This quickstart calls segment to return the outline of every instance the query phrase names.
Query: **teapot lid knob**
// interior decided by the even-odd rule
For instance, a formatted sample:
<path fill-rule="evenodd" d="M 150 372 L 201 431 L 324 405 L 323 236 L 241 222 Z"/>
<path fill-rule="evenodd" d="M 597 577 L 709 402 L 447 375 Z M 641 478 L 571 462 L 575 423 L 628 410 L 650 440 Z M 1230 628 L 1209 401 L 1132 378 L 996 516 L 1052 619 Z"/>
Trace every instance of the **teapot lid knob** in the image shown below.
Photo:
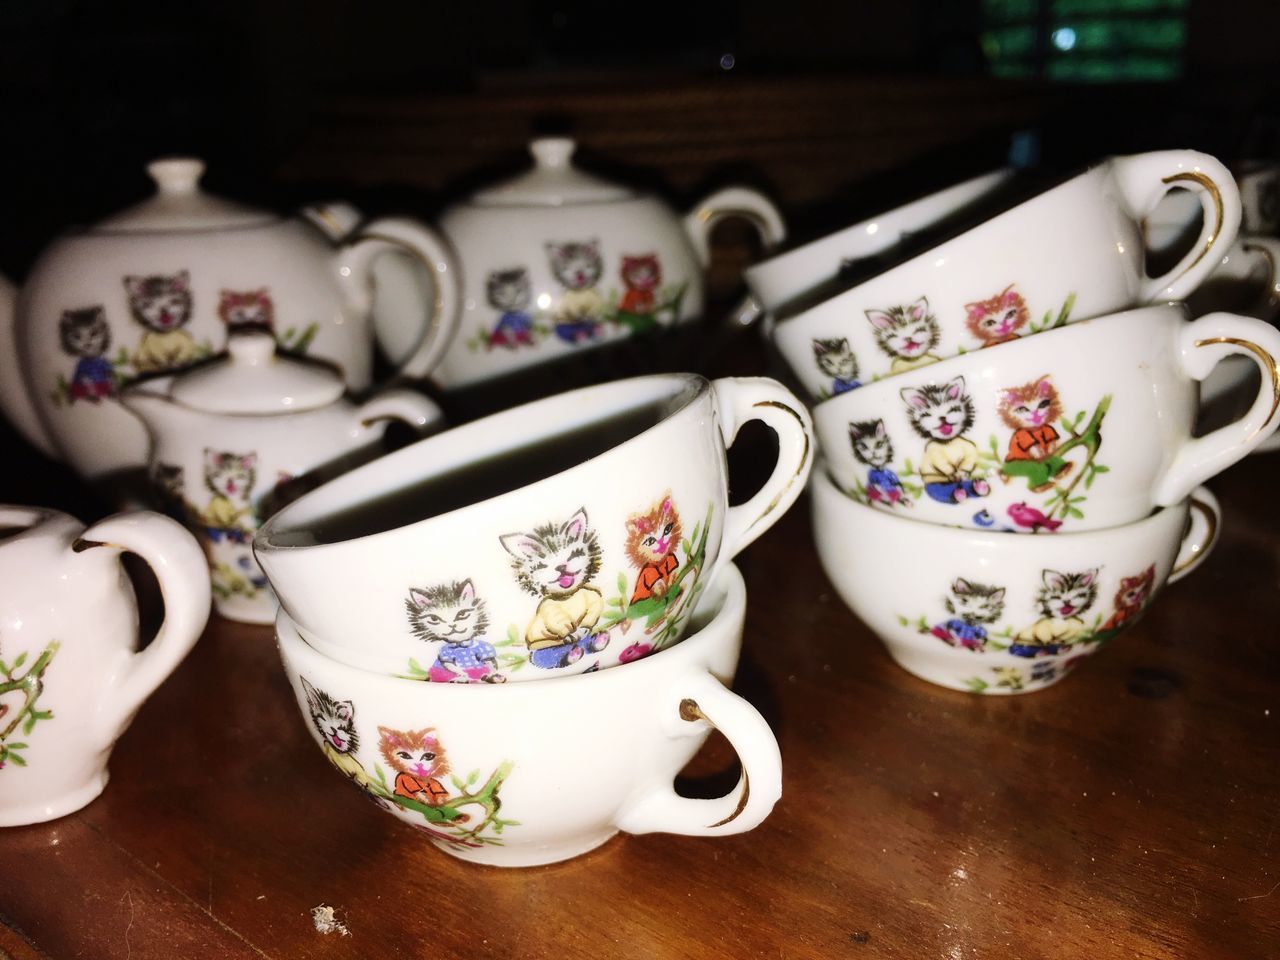
<path fill-rule="evenodd" d="M 571 158 L 576 148 L 576 141 L 570 138 L 540 138 L 530 141 L 529 148 L 537 166 L 547 168 L 556 168 L 568 166 Z"/>
<path fill-rule="evenodd" d="M 274 336 L 265 331 L 239 331 L 228 334 L 227 348 L 231 361 L 237 364 L 256 366 L 264 365 L 273 362 L 275 358 L 277 344 Z"/>
<path fill-rule="evenodd" d="M 155 160 L 148 164 L 146 168 L 148 174 L 152 177 L 161 193 L 169 194 L 194 192 L 205 171 L 205 163 L 198 158 L 177 157 Z"/>

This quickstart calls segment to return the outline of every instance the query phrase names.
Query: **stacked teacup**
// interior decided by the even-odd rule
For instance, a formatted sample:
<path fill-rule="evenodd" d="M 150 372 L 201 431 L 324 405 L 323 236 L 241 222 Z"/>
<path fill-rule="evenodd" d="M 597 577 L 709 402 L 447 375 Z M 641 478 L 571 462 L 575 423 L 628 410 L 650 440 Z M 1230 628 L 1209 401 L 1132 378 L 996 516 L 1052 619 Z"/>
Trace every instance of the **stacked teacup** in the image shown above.
<path fill-rule="evenodd" d="M 814 474 L 814 525 L 819 553 L 842 598 L 879 635 L 898 664 L 926 680 L 957 689 L 1000 694 L 1042 689 L 1134 622 L 1165 582 L 1183 575 L 1210 550 L 1218 524 L 1217 502 L 1198 485 L 1244 456 L 1275 430 L 1280 410 L 1280 334 L 1261 321 L 1219 312 L 1190 321 L 1180 301 L 1215 267 L 1234 241 L 1240 219 L 1239 197 L 1230 175 L 1215 159 L 1192 151 L 1169 151 L 1112 159 L 776 326 L 774 341 L 797 376 L 816 397 L 815 424 L 826 466 Z M 1205 215 L 1198 240 L 1182 261 L 1161 277 L 1145 277 L 1142 221 L 1175 186 L 1197 193 Z M 1245 356 L 1262 371 L 1262 384 L 1244 417 L 1203 437 L 1193 437 L 1199 385 L 1220 359 Z"/>
<path fill-rule="evenodd" d="M 811 422 L 801 402 L 774 381 L 669 375 L 617 381 L 515 408 L 407 447 L 321 486 L 272 517 L 255 537 L 256 554 L 282 605 L 276 633 L 297 701 L 328 760 L 369 796 L 460 859 L 520 867 L 562 860 L 598 846 L 619 830 L 716 835 L 748 831 L 766 817 L 781 793 L 779 749 L 767 724 L 748 703 L 729 691 L 742 638 L 746 588 L 730 559 L 778 520 L 806 485 L 813 450 Z M 714 801 L 681 798 L 671 782 L 715 726 L 735 746 L 743 766 L 741 788 Z M 776 433 L 780 453 L 768 481 L 747 503 L 729 507 L 726 451 L 744 422 L 760 420 Z"/>

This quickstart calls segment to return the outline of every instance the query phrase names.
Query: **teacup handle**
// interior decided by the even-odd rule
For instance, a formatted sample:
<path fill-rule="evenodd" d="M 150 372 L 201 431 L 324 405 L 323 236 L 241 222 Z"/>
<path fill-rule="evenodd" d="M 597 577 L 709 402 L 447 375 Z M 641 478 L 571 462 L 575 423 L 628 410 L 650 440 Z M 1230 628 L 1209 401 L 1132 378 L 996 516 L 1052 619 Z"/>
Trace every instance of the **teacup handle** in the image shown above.
<path fill-rule="evenodd" d="M 788 390 L 776 381 L 766 378 L 730 378 L 713 380 L 718 420 L 725 447 L 731 446 L 742 426 L 752 420 L 761 420 L 777 435 L 778 456 L 772 473 L 761 489 L 748 502 L 728 508 L 717 568 L 730 560 L 773 525 L 795 501 L 804 487 L 812 465 L 813 439 L 812 421 L 804 405 Z"/>
<path fill-rule="evenodd" d="M 1160 277 L 1144 279 L 1139 292 L 1140 301 L 1146 303 L 1182 300 L 1203 281 L 1234 242 L 1241 221 L 1241 201 L 1235 181 L 1225 166 L 1212 156 L 1192 150 L 1169 150 L 1114 158 L 1111 176 L 1119 189 L 1119 199 L 1132 220 L 1140 224 L 1151 215 L 1166 194 L 1177 187 L 1199 193 L 1203 214 L 1203 223 L 1197 242 L 1175 267 Z"/>
<path fill-rule="evenodd" d="M 704 735 L 709 725 L 724 735 L 741 760 L 742 774 L 737 789 L 717 799 L 694 799 L 679 796 L 671 782 L 656 783 L 630 802 L 621 813 L 616 825 L 622 830 L 634 834 L 661 832 L 701 836 L 730 835 L 754 829 L 768 816 L 782 794 L 780 748 L 767 722 L 747 701 L 729 691 L 712 675 L 699 669 L 673 684 L 656 703 L 662 728 L 672 739 Z"/>
<path fill-rule="evenodd" d="M 114 515 L 87 529 L 71 546 L 76 553 L 105 549 L 136 554 L 151 568 L 157 578 L 164 604 L 164 619 L 153 641 L 142 651 L 124 653 L 101 700 L 102 733 L 106 743 L 111 743 L 146 699 L 172 673 L 198 640 L 207 622 L 210 610 L 211 590 L 208 566 L 204 554 L 191 534 L 174 520 L 151 511 Z"/>
<path fill-rule="evenodd" d="M 1272 320 L 1280 310 L 1280 240 L 1270 237 L 1258 235 L 1246 235 L 1239 238 L 1238 245 L 1243 252 L 1264 267 L 1266 272 L 1266 297 L 1262 305 L 1263 311 L 1260 315 L 1262 319 Z"/>
<path fill-rule="evenodd" d="M 450 344 L 460 321 L 461 271 L 451 247 L 442 237 L 422 224 L 407 218 L 389 217 L 374 221 L 361 228 L 339 254 L 339 273 L 356 307 L 367 313 L 372 303 L 372 267 L 378 257 L 392 250 L 406 251 L 419 259 L 431 277 L 434 299 L 423 334 L 398 371 L 399 376 L 415 379 L 424 378 L 437 364 Z"/>
<path fill-rule="evenodd" d="M 750 188 L 736 186 L 720 190 L 704 198 L 684 217 L 683 223 L 700 265 L 705 268 L 710 262 L 710 236 L 716 224 L 729 217 L 741 217 L 748 220 L 756 229 L 766 249 L 771 249 L 786 239 L 786 226 L 776 206 L 764 195 Z"/>
<path fill-rule="evenodd" d="M 1167 582 L 1173 583 L 1188 575 L 1202 563 L 1217 544 L 1221 527 L 1221 509 L 1217 499 L 1208 488 L 1201 486 L 1192 492 L 1190 499 L 1188 528 L 1184 533 Z"/>
<path fill-rule="evenodd" d="M 381 421 L 394 420 L 405 423 L 420 433 L 425 433 L 442 422 L 443 414 L 438 405 L 425 395 L 411 389 L 391 389 L 382 391 L 363 404 L 355 411 L 354 418 L 361 427 L 367 428 Z"/>
<path fill-rule="evenodd" d="M 1167 506 L 1180 502 L 1199 485 L 1244 457 L 1270 436 L 1280 422 L 1280 369 L 1276 366 L 1280 353 L 1280 332 L 1262 321 L 1227 313 L 1212 313 L 1182 326 L 1178 334 L 1177 350 L 1182 369 L 1195 380 L 1203 380 L 1224 357 L 1234 355 L 1248 356 L 1261 371 L 1261 382 L 1256 399 L 1243 417 L 1202 437 L 1187 439 L 1156 486 L 1155 504 Z"/>

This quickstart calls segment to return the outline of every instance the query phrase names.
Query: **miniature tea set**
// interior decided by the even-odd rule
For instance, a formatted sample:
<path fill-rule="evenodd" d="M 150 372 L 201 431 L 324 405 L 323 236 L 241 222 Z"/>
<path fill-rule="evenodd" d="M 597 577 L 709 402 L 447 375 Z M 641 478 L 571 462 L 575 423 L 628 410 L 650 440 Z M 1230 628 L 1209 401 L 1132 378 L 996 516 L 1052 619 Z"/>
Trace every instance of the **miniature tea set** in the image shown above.
<path fill-rule="evenodd" d="M 844 262 L 905 250 L 907 238 L 995 196 L 1009 170 L 973 179 L 774 257 L 747 272 L 753 298 L 740 316 L 766 315 L 770 336 L 815 405 L 771 379 L 652 373 L 565 392 L 446 430 L 434 402 L 407 386 L 368 393 L 374 337 L 407 374 L 453 389 L 699 316 L 709 226 L 722 215 L 747 215 L 771 244 L 785 233 L 772 203 L 740 187 L 712 195 L 682 221 L 659 201 L 575 169 L 571 140 L 534 141 L 534 168 L 445 212 L 437 234 L 401 217 L 366 225 L 348 204 L 315 205 L 290 222 L 204 195 L 197 160 L 153 163 L 158 195 L 92 230 L 58 242 L 36 267 L 5 326 L 14 342 L 0 405 L 32 442 L 91 478 L 144 467 L 167 514 L 124 513 L 89 528 L 40 508 L 0 507 L 0 825 L 37 822 L 79 809 L 103 789 L 107 751 L 135 710 L 193 646 L 209 613 L 274 627 L 283 664 L 304 722 L 327 761 L 371 801 L 456 858 L 499 866 L 528 866 L 575 858 L 621 832 L 726 836 L 759 826 L 782 795 L 780 748 L 761 713 L 731 690 L 746 625 L 746 586 L 733 560 L 810 489 L 816 551 L 838 593 L 906 671 L 941 687 L 983 694 L 1026 693 L 1051 686 L 1139 619 L 1160 589 L 1200 565 L 1222 529 L 1219 505 L 1202 483 L 1263 444 L 1280 422 L 1280 333 L 1260 320 L 1217 311 L 1190 320 L 1180 301 L 1232 257 L 1242 206 L 1233 177 L 1213 158 L 1187 150 L 1118 157 L 829 296 Z M 1163 277 L 1145 277 L 1143 224 L 1175 187 L 1197 198 L 1202 218 L 1192 247 Z M 1252 363 L 1263 383 L 1237 421 L 1194 437 L 1200 383 L 1228 356 Z M 743 765 L 737 788 L 709 801 L 678 796 L 672 781 L 715 728 Z M 767 481 L 749 500 L 731 506 L 726 451 L 752 420 L 773 431 L 778 453 Z M 165 625 L 139 653 L 134 595 L 117 562 L 127 550 L 154 566 L 165 600 Z M 381 442 L 392 418 L 424 436 L 392 453 Z"/>

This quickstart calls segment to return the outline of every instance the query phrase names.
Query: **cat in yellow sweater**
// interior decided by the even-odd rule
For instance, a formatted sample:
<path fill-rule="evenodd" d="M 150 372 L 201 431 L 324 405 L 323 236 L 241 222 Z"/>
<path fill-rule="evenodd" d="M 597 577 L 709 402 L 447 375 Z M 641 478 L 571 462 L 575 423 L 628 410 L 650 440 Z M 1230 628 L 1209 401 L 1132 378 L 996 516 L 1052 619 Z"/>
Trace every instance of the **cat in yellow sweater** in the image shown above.
<path fill-rule="evenodd" d="M 975 413 L 972 399 L 966 391 L 964 377 L 958 376 L 947 383 L 904 388 L 899 393 L 906 404 L 909 421 L 918 434 L 927 441 L 919 465 L 919 473 L 927 495 L 933 500 L 944 503 L 960 503 L 970 498 L 988 496 L 991 485 L 984 479 L 975 475 L 979 462 L 979 448 L 964 435 L 973 427 Z"/>

